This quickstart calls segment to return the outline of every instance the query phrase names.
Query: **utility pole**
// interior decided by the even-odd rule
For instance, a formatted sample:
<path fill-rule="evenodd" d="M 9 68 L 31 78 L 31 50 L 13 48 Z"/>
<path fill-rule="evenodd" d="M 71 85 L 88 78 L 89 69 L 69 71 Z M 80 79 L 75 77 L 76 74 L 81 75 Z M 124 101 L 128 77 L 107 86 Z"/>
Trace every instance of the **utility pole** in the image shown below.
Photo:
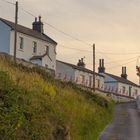
<path fill-rule="evenodd" d="M 17 42 L 17 31 L 18 17 L 18 1 L 16 1 L 15 8 L 15 32 L 14 45 L 14 62 L 16 65 L 16 56 Z"/>
<path fill-rule="evenodd" d="M 95 92 L 95 44 L 93 44 L 93 92 Z"/>

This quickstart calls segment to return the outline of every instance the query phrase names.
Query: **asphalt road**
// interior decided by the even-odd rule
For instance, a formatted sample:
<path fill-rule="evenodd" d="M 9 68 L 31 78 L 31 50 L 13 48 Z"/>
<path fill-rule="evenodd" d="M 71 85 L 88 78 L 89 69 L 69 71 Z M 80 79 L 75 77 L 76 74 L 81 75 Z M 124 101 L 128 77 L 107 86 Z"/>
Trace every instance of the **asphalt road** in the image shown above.
<path fill-rule="evenodd" d="M 127 103 L 118 105 L 116 108 L 116 109 L 113 121 L 104 131 L 99 139 L 100 140 L 140 140 L 140 114 L 137 109 L 136 107 L 136 103 L 132 102 L 134 103 L 130 102 L 132 103 Z"/>

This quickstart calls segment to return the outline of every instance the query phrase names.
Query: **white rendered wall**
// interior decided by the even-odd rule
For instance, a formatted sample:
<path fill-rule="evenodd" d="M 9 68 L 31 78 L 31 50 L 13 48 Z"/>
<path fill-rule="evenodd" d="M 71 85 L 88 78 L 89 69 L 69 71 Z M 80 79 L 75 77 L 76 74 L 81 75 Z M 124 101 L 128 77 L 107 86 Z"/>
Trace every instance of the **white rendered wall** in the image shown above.
<path fill-rule="evenodd" d="M 90 82 L 89 81 L 91 75 L 91 84 L 90 88 L 94 87 L 93 86 L 93 74 L 82 71 L 75 69 L 74 69 L 70 66 L 68 66 L 68 65 L 58 61 L 56 63 L 56 78 L 67 81 L 71 81 L 76 83 L 80 85 L 85 85 L 83 86 L 89 87 L 90 83 L 89 85 Z M 96 88 L 98 88 L 97 85 L 97 80 L 101 81 L 100 82 L 100 86 L 99 88 L 103 90 L 104 90 L 104 77 L 96 75 Z M 85 80 L 83 84 L 81 80 L 80 82 L 80 75 L 83 75 L 85 78 Z"/>
<path fill-rule="evenodd" d="M 104 82 L 104 77 L 97 75 L 96 76 L 96 83 L 97 81 L 98 80 L 100 80 L 100 87 L 98 87 L 102 90 L 104 90 L 104 85 L 105 87 Z M 96 84 L 96 85 L 97 85 L 98 84 Z"/>
<path fill-rule="evenodd" d="M 92 74 L 78 70 L 75 69 L 75 82 L 76 80 L 77 84 L 86 85 L 84 86 L 89 86 L 89 82 L 90 76 L 92 76 Z M 80 82 L 80 75 L 83 75 L 85 78 L 85 80 L 83 84 L 81 80 Z M 93 87 L 93 78 L 92 78 L 91 83 L 91 87 Z"/>
<path fill-rule="evenodd" d="M 140 96 L 140 88 L 136 86 L 131 85 L 122 83 L 119 83 L 119 90 L 121 90 L 121 94 L 129 96 L 129 87 L 131 87 L 131 97 L 132 97 L 136 98 L 139 94 Z M 123 90 L 123 87 L 125 87 L 126 91 L 124 94 L 122 90 Z M 137 94 L 136 92 L 137 89 Z"/>
<path fill-rule="evenodd" d="M 119 94 L 123 94 L 124 95 L 129 96 L 129 86 L 132 86 L 127 84 L 121 83 L 117 84 L 120 86 L 118 86 L 119 90 Z M 123 87 L 125 87 L 125 94 L 123 91 Z"/>
<path fill-rule="evenodd" d="M 132 92 L 131 92 L 133 97 L 135 97 L 136 98 L 139 94 L 140 96 L 140 87 L 133 86 L 132 88 Z M 137 90 L 137 95 L 135 91 Z"/>
<path fill-rule="evenodd" d="M 75 69 L 75 81 L 77 81 L 77 85 L 78 84 L 84 85 L 91 88 L 93 87 L 93 74 L 91 73 L 86 72 Z M 95 75 L 95 88 L 98 88 L 104 90 L 104 77 L 97 75 Z M 82 75 L 86 78 L 85 79 L 83 84 L 80 80 L 80 75 Z M 90 83 L 90 76 L 91 78 L 91 86 Z M 99 83 L 99 88 L 98 85 L 98 81 Z"/>
<path fill-rule="evenodd" d="M 29 61 L 31 57 L 35 56 L 33 55 L 41 55 L 45 54 L 46 50 L 46 46 L 49 46 L 49 55 L 52 60 L 51 62 L 48 57 L 44 57 L 46 58 L 42 60 L 42 66 L 48 65 L 48 68 L 53 69 L 55 70 L 56 68 L 56 58 L 55 47 L 57 47 L 45 41 L 43 41 L 39 39 L 33 37 L 20 33 L 18 33 L 17 36 L 17 58 L 21 58 L 26 60 Z M 10 44 L 10 54 L 13 55 L 14 51 L 14 31 L 11 31 Z M 24 47 L 22 51 L 20 48 L 20 39 L 18 38 L 22 37 L 24 40 Z M 33 52 L 33 42 L 37 42 L 37 53 L 35 54 Z"/>
<path fill-rule="evenodd" d="M 105 91 L 116 93 L 121 94 L 127 96 L 129 96 L 129 91 L 130 89 L 129 88 L 131 87 L 131 97 L 135 97 L 135 99 L 137 95 L 140 95 L 140 87 L 127 84 L 119 82 L 114 79 L 108 75 L 107 74 L 103 74 L 105 77 Z M 123 92 L 123 87 L 125 87 L 125 92 Z M 136 91 L 137 89 L 137 93 L 136 95 Z"/>
<path fill-rule="evenodd" d="M 65 64 L 58 61 L 56 61 L 56 78 L 59 79 L 67 81 L 73 80 L 72 81 L 76 80 L 75 79 L 75 72 L 74 74 L 75 70 L 73 68 Z"/>

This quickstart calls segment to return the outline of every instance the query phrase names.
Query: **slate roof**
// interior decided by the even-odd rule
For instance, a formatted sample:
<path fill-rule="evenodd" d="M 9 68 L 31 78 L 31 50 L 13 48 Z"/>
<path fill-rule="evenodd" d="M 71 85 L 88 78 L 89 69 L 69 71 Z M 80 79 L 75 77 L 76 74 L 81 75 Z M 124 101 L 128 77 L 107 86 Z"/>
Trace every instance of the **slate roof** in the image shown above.
<path fill-rule="evenodd" d="M 57 45 L 57 42 L 56 42 L 48 36 L 44 34 L 42 34 L 34 30 L 23 26 L 18 24 L 17 27 L 17 31 L 24 34 L 34 37 L 38 39 L 40 39 L 44 41 L 46 41 L 55 45 Z M 15 23 L 7 20 L 5 19 L 0 18 L 0 20 L 10 27 L 12 28 L 13 31 L 15 28 Z"/>
<path fill-rule="evenodd" d="M 34 60 L 41 59 L 46 56 L 48 56 L 51 61 L 52 61 L 52 60 L 48 54 L 46 53 L 42 55 L 36 55 L 30 58 L 30 60 Z"/>
<path fill-rule="evenodd" d="M 73 68 L 73 69 L 77 69 L 77 70 L 89 73 L 93 74 L 93 71 L 86 68 L 80 67 L 76 65 L 65 62 L 58 60 L 57 61 L 59 62 L 67 65 Z M 99 76 L 104 77 L 104 76 L 98 73 L 94 73 Z"/>
<path fill-rule="evenodd" d="M 140 88 L 140 86 L 128 80 L 118 76 L 112 74 L 106 73 L 105 74 L 111 77 L 121 83 L 127 84 L 138 87 Z"/>
<path fill-rule="evenodd" d="M 38 54 L 38 56 L 34 56 L 29 59 L 32 60 L 41 59 L 45 56 L 41 55 L 39 56 Z"/>

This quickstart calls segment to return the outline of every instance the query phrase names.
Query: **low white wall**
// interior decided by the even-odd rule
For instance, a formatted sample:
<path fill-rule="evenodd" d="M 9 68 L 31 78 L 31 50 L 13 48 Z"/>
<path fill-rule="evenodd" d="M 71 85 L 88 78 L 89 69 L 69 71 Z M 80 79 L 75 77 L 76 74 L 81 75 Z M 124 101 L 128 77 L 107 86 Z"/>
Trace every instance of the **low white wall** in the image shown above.
<path fill-rule="evenodd" d="M 26 61 L 22 59 L 17 58 L 16 60 L 17 64 L 21 64 L 26 67 L 30 68 L 37 67 L 44 70 L 46 72 L 53 76 L 55 75 L 55 71 L 51 69 L 40 66 L 36 64 L 31 63 L 31 62 Z M 7 58 L 13 60 L 13 56 L 10 55 L 5 53 L 0 53 L 0 58 L 2 58 L 6 59 Z"/>

